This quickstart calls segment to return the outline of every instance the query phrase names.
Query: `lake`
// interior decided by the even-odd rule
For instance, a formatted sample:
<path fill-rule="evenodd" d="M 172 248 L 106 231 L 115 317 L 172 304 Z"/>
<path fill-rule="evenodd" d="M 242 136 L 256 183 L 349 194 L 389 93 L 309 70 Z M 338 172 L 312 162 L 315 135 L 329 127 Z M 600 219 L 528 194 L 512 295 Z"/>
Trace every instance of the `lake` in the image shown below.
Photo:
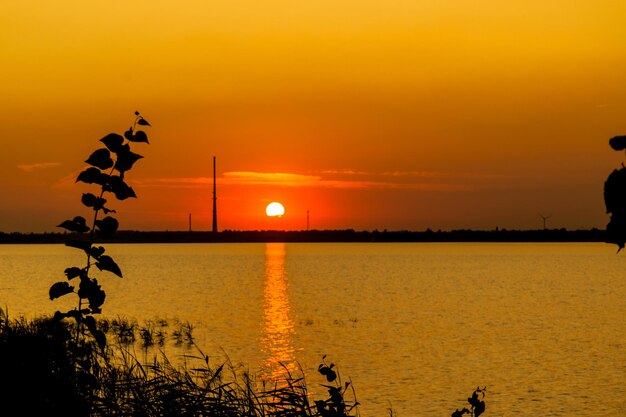
<path fill-rule="evenodd" d="M 338 365 L 342 378 L 354 382 L 363 417 L 387 415 L 390 407 L 398 417 L 445 416 L 467 404 L 466 399 L 478 385 L 487 387 L 485 416 L 619 416 L 626 408 L 626 254 L 615 254 L 616 246 L 599 243 L 334 243 L 243 244 L 119 244 L 106 246 L 125 274 L 123 279 L 102 271 L 95 274 L 108 296 L 102 310 L 107 317 L 190 321 L 198 343 L 216 365 L 226 355 L 235 363 L 243 363 L 253 372 L 275 374 L 277 361 L 300 364 L 306 373 L 309 386 L 317 390 L 322 379 L 315 371 L 323 355 Z M 84 264 L 83 252 L 60 245 L 0 245 L 0 306 L 8 308 L 10 316 L 51 314 L 70 305 L 69 296 L 50 302 L 47 291 L 52 283 L 65 279 L 63 269 Z"/>

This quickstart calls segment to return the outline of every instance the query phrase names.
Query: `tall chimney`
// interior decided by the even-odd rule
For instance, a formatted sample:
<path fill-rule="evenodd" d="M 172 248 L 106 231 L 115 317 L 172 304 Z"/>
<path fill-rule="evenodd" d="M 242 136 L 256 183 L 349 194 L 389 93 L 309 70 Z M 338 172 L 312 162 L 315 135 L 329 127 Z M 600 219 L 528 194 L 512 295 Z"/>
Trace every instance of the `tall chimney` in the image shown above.
<path fill-rule="evenodd" d="M 217 208 L 216 185 L 216 158 L 214 155 L 213 160 L 213 215 L 212 230 L 213 234 L 218 232 L 217 221 Z"/>

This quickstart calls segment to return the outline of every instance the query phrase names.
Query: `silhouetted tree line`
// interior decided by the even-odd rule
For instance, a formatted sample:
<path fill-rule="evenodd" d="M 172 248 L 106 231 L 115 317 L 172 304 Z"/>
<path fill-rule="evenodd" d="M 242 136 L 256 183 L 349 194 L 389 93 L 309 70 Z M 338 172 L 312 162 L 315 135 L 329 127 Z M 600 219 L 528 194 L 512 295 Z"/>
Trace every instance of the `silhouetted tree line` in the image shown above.
<path fill-rule="evenodd" d="M 545 230 L 514 230 L 500 229 L 488 231 L 471 230 L 467 229 L 447 231 L 433 231 L 429 229 L 425 231 L 356 231 L 352 229 L 338 230 L 278 231 L 259 230 L 255 231 L 243 231 L 227 230 L 217 233 L 210 232 L 166 231 L 145 232 L 141 231 L 118 231 L 115 236 L 100 240 L 104 243 L 186 243 L 219 242 L 226 243 L 249 242 L 606 242 L 609 238 L 604 230 L 594 228 L 587 230 L 549 229 Z M 38 234 L 4 233 L 0 232 L 0 243 L 64 243 L 68 238 L 72 238 L 72 233 L 44 233 Z"/>

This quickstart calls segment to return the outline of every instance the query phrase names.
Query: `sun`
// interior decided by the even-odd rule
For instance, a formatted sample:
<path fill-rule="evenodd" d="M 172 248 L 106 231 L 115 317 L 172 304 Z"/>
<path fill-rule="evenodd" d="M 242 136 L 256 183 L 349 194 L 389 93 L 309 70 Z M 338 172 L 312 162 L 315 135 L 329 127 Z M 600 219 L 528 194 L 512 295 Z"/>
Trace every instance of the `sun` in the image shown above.
<path fill-rule="evenodd" d="M 270 217 L 281 217 L 284 215 L 285 211 L 284 207 L 281 203 L 277 202 L 272 202 L 266 206 L 266 215 Z"/>

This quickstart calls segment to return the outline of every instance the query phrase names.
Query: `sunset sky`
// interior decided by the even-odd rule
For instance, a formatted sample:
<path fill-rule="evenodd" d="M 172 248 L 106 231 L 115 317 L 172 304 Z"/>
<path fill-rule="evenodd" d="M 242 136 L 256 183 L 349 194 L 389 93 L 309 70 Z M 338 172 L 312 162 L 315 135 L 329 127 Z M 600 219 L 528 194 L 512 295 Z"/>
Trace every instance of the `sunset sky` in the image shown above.
<path fill-rule="evenodd" d="M 454 0 L 176 1 L 4 1 L 0 15 L 0 95 L 0 232 L 53 232 L 62 220 L 89 213 L 79 204 L 82 192 L 95 192 L 95 187 L 73 182 L 104 135 L 128 129 L 138 109 L 153 126 L 147 130 L 151 143 L 133 148 L 144 157 L 127 176 L 139 199 L 112 203 L 123 230 L 187 230 L 189 212 L 196 230 L 211 229 L 212 157 L 217 156 L 219 229 L 305 229 L 308 209 L 311 229 L 388 230 L 534 228 L 543 226 L 539 213 L 550 216 L 548 227 L 603 228 L 608 220 L 602 200 L 603 181 L 626 158 L 608 147 L 608 138 L 626 133 L 626 2 L 622 0 Z M 287 211 L 282 218 L 267 218 L 264 207 L 271 201 L 280 201 Z"/>

